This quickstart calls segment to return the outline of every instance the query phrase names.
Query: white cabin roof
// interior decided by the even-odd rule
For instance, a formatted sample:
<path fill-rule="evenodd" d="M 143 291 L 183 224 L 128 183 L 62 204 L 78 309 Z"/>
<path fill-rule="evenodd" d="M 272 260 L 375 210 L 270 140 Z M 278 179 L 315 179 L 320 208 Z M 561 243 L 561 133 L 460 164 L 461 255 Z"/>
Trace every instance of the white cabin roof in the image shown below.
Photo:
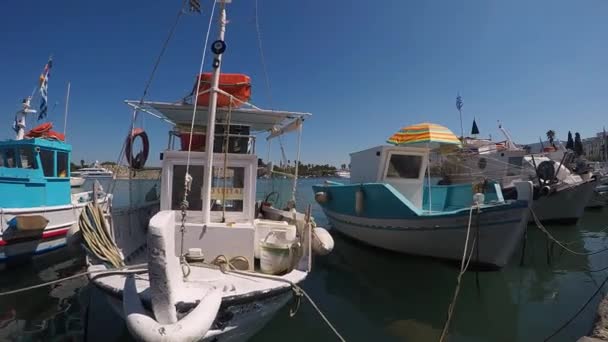
<path fill-rule="evenodd" d="M 253 132 L 259 132 L 275 130 L 288 125 L 298 119 L 303 120 L 312 115 L 310 113 L 292 112 L 260 109 L 258 108 L 233 108 L 231 114 L 231 125 L 242 125 L 249 126 Z M 191 125 L 194 105 L 186 103 L 145 102 L 141 105 L 139 101 L 127 100 L 127 104 L 137 109 L 148 113 L 166 121 L 174 125 L 184 124 Z M 206 126 L 208 119 L 208 107 L 202 106 L 198 106 L 196 113 L 195 125 Z M 228 108 L 218 108 L 216 116 L 217 122 L 225 122 L 228 114 Z"/>

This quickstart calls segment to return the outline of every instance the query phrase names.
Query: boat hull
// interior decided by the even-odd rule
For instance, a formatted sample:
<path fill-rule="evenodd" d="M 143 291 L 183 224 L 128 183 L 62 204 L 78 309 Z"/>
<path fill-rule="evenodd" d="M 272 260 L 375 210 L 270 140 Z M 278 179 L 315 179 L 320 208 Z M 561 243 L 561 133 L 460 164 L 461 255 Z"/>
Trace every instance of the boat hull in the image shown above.
<path fill-rule="evenodd" d="M 546 223 L 574 224 L 583 216 L 585 208 L 590 202 L 593 196 L 595 187 L 598 184 L 594 181 L 588 181 L 588 182 L 555 192 L 546 196 L 542 196 L 534 200 L 532 208 L 540 221 Z M 530 216 L 530 223 L 535 221 Z"/>
<path fill-rule="evenodd" d="M 463 256 L 468 224 L 468 211 L 462 215 L 440 218 L 410 219 L 373 219 L 341 214 L 324 210 L 333 228 L 345 235 L 369 245 L 401 253 L 461 261 Z M 504 210 L 482 211 L 479 217 L 479 231 L 477 235 L 476 215 L 474 214 L 471 226 L 468 252 L 473 248 L 478 248 L 473 253 L 471 263 L 499 268 L 506 265 L 520 241 L 527 226 L 529 211 L 526 205 Z M 479 243 L 471 246 L 473 239 L 478 235 Z"/>
<path fill-rule="evenodd" d="M 233 298 L 229 300 L 223 300 L 220 309 L 211 329 L 205 335 L 200 341 L 215 341 L 232 342 L 247 341 L 261 330 L 271 321 L 278 311 L 286 305 L 294 297 L 290 288 L 277 291 L 239 298 Z M 114 312 L 124 320 L 123 305 L 121 295 L 106 288 L 100 287 L 94 281 L 93 283 L 104 295 Z M 154 317 L 149 305 L 144 304 L 147 308 L 147 313 L 150 317 Z"/>
<path fill-rule="evenodd" d="M 7 262 L 24 259 L 56 250 L 67 245 L 67 235 L 71 228 L 76 226 L 80 215 L 83 209 L 89 202 L 82 202 L 82 203 L 48 207 L 37 207 L 24 209 L 16 208 L 0 209 L 1 220 L 0 225 L 0 262 Z M 15 231 L 14 227 L 9 227 L 8 222 L 18 216 L 36 216 L 41 215 L 49 221 L 44 229 L 32 231 L 29 231 L 25 234 Z M 99 204 L 106 203 L 107 199 L 97 201 Z"/>

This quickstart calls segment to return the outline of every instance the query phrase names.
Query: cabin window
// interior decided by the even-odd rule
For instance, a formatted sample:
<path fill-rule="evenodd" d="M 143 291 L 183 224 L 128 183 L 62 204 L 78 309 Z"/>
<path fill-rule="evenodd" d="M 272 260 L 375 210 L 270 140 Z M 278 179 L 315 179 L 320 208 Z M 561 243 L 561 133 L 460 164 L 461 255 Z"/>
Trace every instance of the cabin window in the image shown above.
<path fill-rule="evenodd" d="M 67 177 L 69 173 L 68 170 L 68 153 L 64 152 L 57 152 L 57 172 L 58 177 Z"/>
<path fill-rule="evenodd" d="M 245 167 L 229 167 L 225 169 L 222 167 L 213 167 L 213 177 L 211 193 L 211 211 L 222 211 L 224 206 L 226 211 L 237 212 L 243 212 L 244 197 Z"/>
<path fill-rule="evenodd" d="M 189 204 L 188 210 L 202 210 L 202 192 L 204 173 L 203 166 L 199 166 L 191 165 L 189 168 L 189 173 L 192 177 L 191 188 L 187 200 Z M 172 194 L 172 210 L 181 210 L 181 204 L 184 198 L 184 185 L 186 170 L 186 165 L 175 165 L 173 169 Z"/>
<path fill-rule="evenodd" d="M 20 147 L 19 150 L 20 160 L 20 164 L 21 168 L 30 169 L 36 169 L 37 167 L 32 148 L 26 147 Z"/>
<path fill-rule="evenodd" d="M 42 166 L 44 176 L 47 177 L 55 177 L 54 160 L 54 151 L 42 149 L 40 151 L 40 158 Z"/>
<path fill-rule="evenodd" d="M 411 155 L 407 155 L 391 154 L 390 157 L 386 178 L 396 178 L 417 179 L 419 176 L 420 170 L 422 163 L 422 156 Z"/>
<path fill-rule="evenodd" d="M 0 159 L 2 159 L 4 163 L 5 162 L 4 166 L 9 168 L 13 168 L 16 166 L 15 159 L 15 151 L 12 149 L 7 149 L 3 151 L 2 150 L 2 155 Z"/>
<path fill-rule="evenodd" d="M 522 167 L 523 163 L 523 157 L 509 157 L 508 160 L 507 176 L 515 176 L 520 174 L 521 172 Z"/>

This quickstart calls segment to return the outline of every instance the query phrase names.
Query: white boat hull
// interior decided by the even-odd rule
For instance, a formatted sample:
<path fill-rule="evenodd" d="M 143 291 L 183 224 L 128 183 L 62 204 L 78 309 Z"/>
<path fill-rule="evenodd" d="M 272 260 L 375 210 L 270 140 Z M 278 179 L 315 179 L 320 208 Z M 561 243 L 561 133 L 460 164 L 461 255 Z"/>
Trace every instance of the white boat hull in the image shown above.
<path fill-rule="evenodd" d="M 534 200 L 532 208 L 541 222 L 552 222 L 568 224 L 575 223 L 583 216 L 585 207 L 589 204 L 593 196 L 595 188 L 597 184 L 593 181 L 589 181 L 584 183 L 561 190 Z M 532 217 L 529 222 L 533 222 Z"/>
<path fill-rule="evenodd" d="M 70 186 L 73 187 L 79 187 L 83 185 L 85 181 L 85 179 L 81 177 L 71 177 L 70 180 Z"/>
<path fill-rule="evenodd" d="M 282 308 L 292 299 L 293 295 L 291 290 L 286 290 L 272 296 L 260 299 L 251 299 L 238 305 L 227 305 L 222 302 L 222 308 L 214 324 L 214 328 L 208 331 L 206 335 L 198 341 L 213 341 L 232 342 L 247 341 L 261 330 L 267 325 L 281 308 Z M 117 296 L 101 289 L 114 312 L 124 320 L 123 307 L 122 299 Z M 222 317 L 232 316 L 228 323 L 222 323 Z M 154 318 L 153 313 L 148 310 L 147 314 Z"/>
<path fill-rule="evenodd" d="M 401 253 L 433 257 L 442 259 L 461 260 L 463 255 L 468 223 L 468 215 L 455 218 L 430 218 L 425 220 L 391 219 L 373 219 L 337 214 L 326 210 L 325 213 L 334 228 L 345 235 L 369 245 Z M 522 237 L 527 225 L 529 211 L 527 207 L 521 207 L 508 210 L 482 213 L 480 217 L 479 242 L 478 246 L 479 256 L 474 250 L 472 263 L 501 267 L 506 265 Z M 474 214 L 469 241 L 472 242 L 476 235 L 476 220 Z M 470 248 L 475 248 L 469 243 Z"/>
<path fill-rule="evenodd" d="M 55 250 L 65 246 L 67 241 L 67 235 L 71 228 L 76 226 L 79 218 L 80 214 L 89 201 L 82 201 L 84 202 L 66 205 L 47 207 L 21 208 L 0 208 L 0 262 L 41 254 Z M 15 231 L 14 227 L 9 228 L 8 222 L 17 216 L 34 216 L 39 215 L 47 219 L 48 223 L 44 229 L 31 232 L 29 232 L 26 237 Z M 107 198 L 98 200 L 99 204 L 107 203 Z"/>

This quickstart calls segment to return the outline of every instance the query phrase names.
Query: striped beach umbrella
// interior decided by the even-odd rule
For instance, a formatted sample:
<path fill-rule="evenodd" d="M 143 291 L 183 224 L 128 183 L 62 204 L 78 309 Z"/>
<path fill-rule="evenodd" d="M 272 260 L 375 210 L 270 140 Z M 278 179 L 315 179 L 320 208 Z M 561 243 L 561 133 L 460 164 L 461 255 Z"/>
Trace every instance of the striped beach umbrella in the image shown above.
<path fill-rule="evenodd" d="M 396 145 L 421 144 L 445 144 L 461 146 L 461 143 L 457 136 L 449 129 L 440 125 L 432 123 L 421 123 L 405 127 L 404 127 L 390 137 L 387 141 L 388 143 Z"/>

